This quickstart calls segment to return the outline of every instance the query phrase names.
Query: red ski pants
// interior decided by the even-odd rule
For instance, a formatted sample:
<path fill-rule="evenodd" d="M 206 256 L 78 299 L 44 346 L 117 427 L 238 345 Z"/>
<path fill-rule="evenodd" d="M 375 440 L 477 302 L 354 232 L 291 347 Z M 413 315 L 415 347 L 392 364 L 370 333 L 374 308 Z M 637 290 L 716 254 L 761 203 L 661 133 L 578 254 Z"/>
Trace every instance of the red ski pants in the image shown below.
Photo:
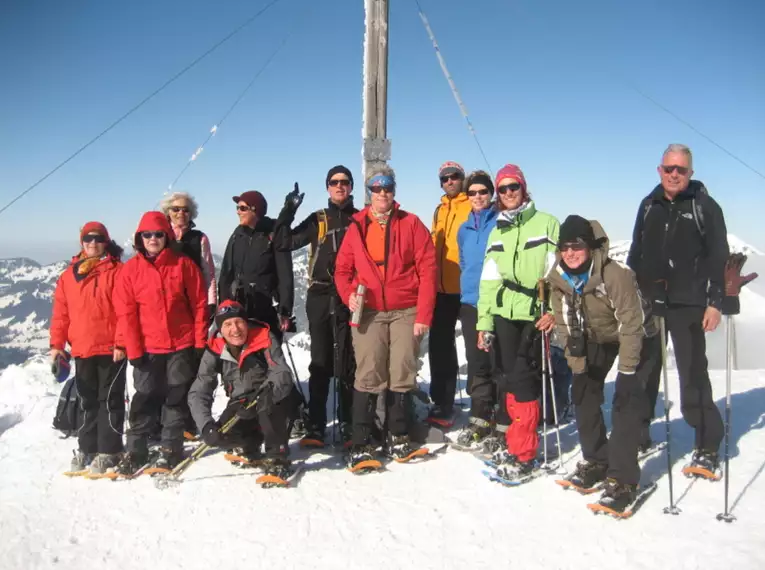
<path fill-rule="evenodd" d="M 535 400 L 526 402 L 518 402 L 513 394 L 507 393 L 506 398 L 506 405 L 508 414 L 512 421 L 506 433 L 506 442 L 509 453 L 513 455 L 521 462 L 526 462 L 536 458 L 539 441 L 537 427 L 540 417 L 539 402 Z"/>

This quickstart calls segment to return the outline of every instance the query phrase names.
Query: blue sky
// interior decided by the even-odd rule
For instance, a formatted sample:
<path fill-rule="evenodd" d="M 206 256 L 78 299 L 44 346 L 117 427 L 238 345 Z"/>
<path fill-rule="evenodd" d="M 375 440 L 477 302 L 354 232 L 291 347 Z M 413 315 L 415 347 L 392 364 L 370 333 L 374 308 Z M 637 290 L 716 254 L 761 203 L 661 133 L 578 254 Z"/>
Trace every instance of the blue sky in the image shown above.
<path fill-rule="evenodd" d="M 507 161 L 522 166 L 539 208 L 562 218 L 572 212 L 601 220 L 612 239 L 629 238 L 639 200 L 657 183 L 656 166 L 668 142 L 683 142 L 693 149 L 696 174 L 724 208 L 730 231 L 764 250 L 765 181 L 638 94 L 631 84 L 653 97 L 759 171 L 765 173 L 765 4 L 751 0 L 710 1 L 516 0 L 421 0 L 494 172 Z M 120 241 L 131 235 L 142 212 L 153 208 L 187 160 L 284 37 L 291 32 L 289 41 L 175 188 L 192 192 L 201 204 L 199 227 L 210 235 L 215 251 L 221 252 L 237 221 L 231 196 L 251 188 L 263 191 L 275 216 L 295 180 L 307 194 L 300 217 L 325 204 L 324 178 L 328 167 L 344 162 L 360 179 L 362 102 L 363 0 L 283 0 L 2 215 L 0 256 L 26 255 L 46 262 L 76 252 L 79 226 L 91 219 L 102 220 Z M 264 5 L 266 0 L 87 2 L 83 0 L 6 0 L 0 4 L 0 200 L 2 206 Z M 391 0 L 388 134 L 399 181 L 398 201 L 428 222 L 440 195 L 436 169 L 445 160 L 459 160 L 468 170 L 485 166 L 441 72 L 413 0 Z"/>

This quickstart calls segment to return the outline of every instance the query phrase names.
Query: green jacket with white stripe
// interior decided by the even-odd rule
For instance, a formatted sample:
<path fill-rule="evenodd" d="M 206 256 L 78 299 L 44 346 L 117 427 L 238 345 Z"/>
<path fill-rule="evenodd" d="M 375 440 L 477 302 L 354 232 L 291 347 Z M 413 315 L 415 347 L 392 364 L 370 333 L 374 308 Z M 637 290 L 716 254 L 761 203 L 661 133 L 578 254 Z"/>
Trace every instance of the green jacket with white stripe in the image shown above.
<path fill-rule="evenodd" d="M 554 264 L 559 232 L 559 222 L 555 217 L 536 210 L 534 202 L 530 200 L 524 210 L 513 217 L 505 211 L 499 213 L 496 226 L 489 235 L 479 290 L 477 331 L 494 331 L 494 316 L 517 321 L 535 321 L 540 315 L 540 308 L 537 299 L 537 282 L 546 275 L 546 269 Z"/>

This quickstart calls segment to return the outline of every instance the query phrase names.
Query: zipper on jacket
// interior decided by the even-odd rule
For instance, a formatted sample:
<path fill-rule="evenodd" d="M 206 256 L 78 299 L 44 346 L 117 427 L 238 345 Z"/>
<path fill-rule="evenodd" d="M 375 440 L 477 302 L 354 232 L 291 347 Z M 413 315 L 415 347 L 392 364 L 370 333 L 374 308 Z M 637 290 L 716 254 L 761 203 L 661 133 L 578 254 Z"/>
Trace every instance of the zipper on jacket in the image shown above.
<path fill-rule="evenodd" d="M 448 203 L 448 207 L 446 215 L 444 222 L 444 233 L 442 243 L 441 253 L 440 260 L 440 271 L 439 271 L 441 279 L 441 289 L 446 293 L 446 289 L 444 285 L 444 264 L 446 256 L 446 251 L 445 253 L 448 231 L 448 227 L 449 217 L 451 210 L 452 201 L 449 198 Z"/>

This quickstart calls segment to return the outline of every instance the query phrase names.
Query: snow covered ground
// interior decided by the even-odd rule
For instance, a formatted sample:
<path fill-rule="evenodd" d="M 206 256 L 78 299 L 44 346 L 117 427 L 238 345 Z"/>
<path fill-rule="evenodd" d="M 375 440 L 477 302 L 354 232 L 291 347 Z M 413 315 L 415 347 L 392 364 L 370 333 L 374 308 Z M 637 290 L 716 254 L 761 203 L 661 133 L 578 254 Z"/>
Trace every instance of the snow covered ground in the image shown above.
<path fill-rule="evenodd" d="M 690 482 L 681 476 L 680 467 L 692 448 L 691 432 L 674 406 L 671 420 L 676 500 L 683 513 L 676 517 L 662 514 L 668 495 L 665 455 L 656 455 L 645 464 L 643 481 L 657 479 L 660 487 L 633 519 L 624 522 L 591 515 L 584 506 L 589 499 L 559 489 L 548 476 L 511 490 L 490 482 L 481 475 L 482 464 L 473 456 L 451 450 L 427 464 L 392 465 L 387 472 L 357 477 L 346 472 L 338 455 L 316 454 L 294 488 L 265 490 L 254 484 L 253 474 L 234 469 L 218 455 L 207 456 L 189 469 L 181 486 L 158 491 L 150 478 L 116 482 L 64 478 L 75 441 L 61 439 L 50 426 L 59 388 L 44 362 L 35 358 L 22 366 L 10 366 L 0 376 L 0 567 L 32 569 L 95 567 L 145 570 L 149 568 L 483 568 L 688 568 L 731 567 L 746 569 L 765 568 L 765 524 L 760 510 L 765 501 L 765 370 L 734 372 L 731 501 L 738 521 L 730 525 L 714 520 L 722 508 L 723 483 Z M 563 428 L 564 466 L 572 470 L 579 454 L 573 425 Z M 718 405 L 723 406 L 724 372 L 714 371 L 713 379 Z M 305 380 L 306 353 L 295 343 L 292 350 Z M 654 439 L 663 440 L 664 424 L 658 420 L 652 427 Z M 679 389 L 673 373 L 671 391 L 676 399 Z"/>

